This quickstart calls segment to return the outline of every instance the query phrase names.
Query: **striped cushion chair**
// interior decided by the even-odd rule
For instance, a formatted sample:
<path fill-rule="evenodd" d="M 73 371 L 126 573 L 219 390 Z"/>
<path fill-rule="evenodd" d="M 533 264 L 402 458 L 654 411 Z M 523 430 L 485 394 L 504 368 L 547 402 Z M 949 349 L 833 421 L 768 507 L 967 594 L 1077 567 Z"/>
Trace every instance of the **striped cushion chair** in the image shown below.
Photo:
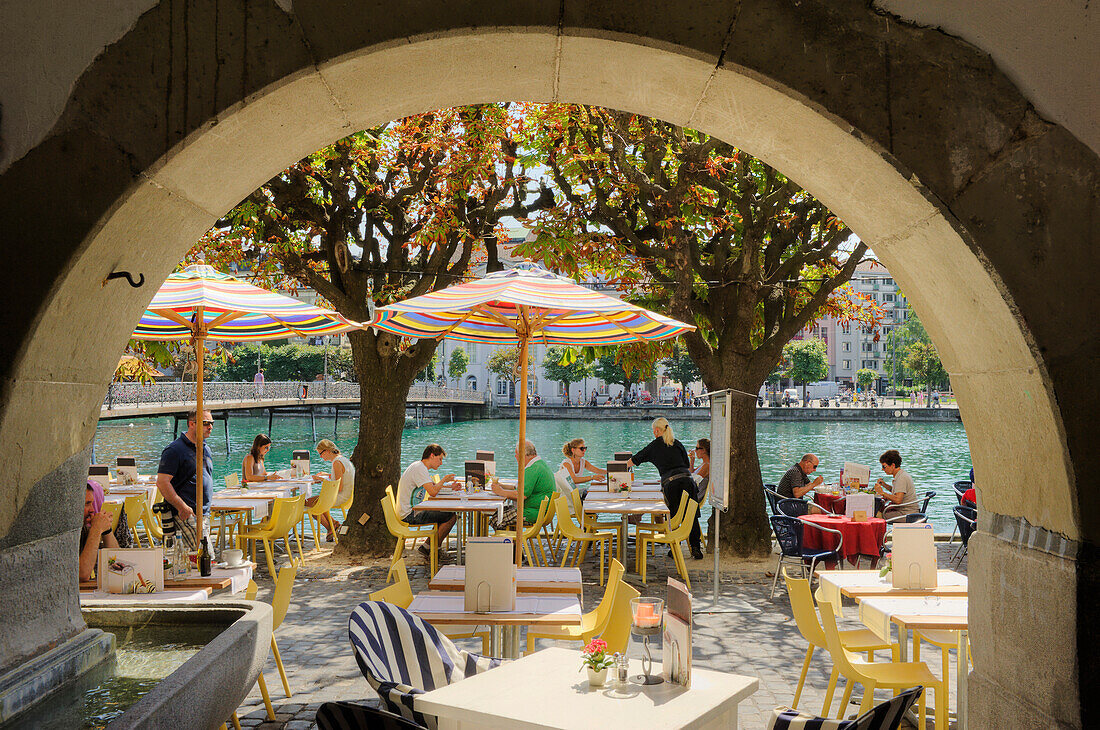
<path fill-rule="evenodd" d="M 897 730 L 906 713 L 923 691 L 923 687 L 916 687 L 905 691 L 885 702 L 881 703 L 859 717 L 845 720 L 821 718 L 788 708 L 775 708 L 767 726 L 767 730 Z"/>
<path fill-rule="evenodd" d="M 383 602 L 365 601 L 352 611 L 349 622 L 349 634 L 358 666 L 369 683 L 378 694 L 386 709 L 432 730 L 436 729 L 436 718 L 414 711 L 414 696 L 444 686 L 498 666 L 502 661 L 458 649 L 451 640 L 418 617 L 397 606 Z"/>

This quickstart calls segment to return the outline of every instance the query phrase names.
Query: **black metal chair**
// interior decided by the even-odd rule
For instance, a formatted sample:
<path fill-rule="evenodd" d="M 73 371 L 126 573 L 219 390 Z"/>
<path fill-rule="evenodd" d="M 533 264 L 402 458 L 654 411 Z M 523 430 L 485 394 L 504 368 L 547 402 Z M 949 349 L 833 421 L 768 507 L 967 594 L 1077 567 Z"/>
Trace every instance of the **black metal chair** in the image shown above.
<path fill-rule="evenodd" d="M 838 567 L 842 568 L 843 558 L 842 550 L 843 536 L 840 531 L 824 527 L 811 522 L 784 515 L 778 515 L 770 518 L 771 523 L 776 540 L 780 548 L 780 553 L 777 563 L 770 598 L 774 598 L 778 577 L 784 564 L 798 565 L 801 577 L 805 577 L 807 568 L 806 561 L 809 561 L 809 574 L 811 581 L 817 562 L 831 559 L 837 561 Z M 807 526 L 836 536 L 838 540 L 836 547 L 831 550 L 808 549 L 803 547 L 803 531 Z"/>
<path fill-rule="evenodd" d="M 765 496 L 769 503 L 770 508 L 773 515 L 781 514 L 779 511 L 778 504 L 780 500 L 784 499 L 783 495 L 779 494 L 777 491 L 777 485 L 771 484 L 765 484 L 764 487 Z"/>
<path fill-rule="evenodd" d="M 953 510 L 962 544 L 957 550 L 953 558 L 956 562 L 955 568 L 961 566 L 962 558 L 968 553 L 968 542 L 971 536 L 976 529 L 977 510 L 973 508 L 962 506 L 958 506 Z"/>
<path fill-rule="evenodd" d="M 956 495 L 957 500 L 961 505 L 963 502 L 963 496 L 967 490 L 973 487 L 973 482 L 969 480 L 959 480 L 954 482 L 953 489 Z M 958 529 L 957 524 L 954 528 L 949 542 L 953 542 Z M 972 507 L 977 505 L 968 505 Z"/>
<path fill-rule="evenodd" d="M 426 727 L 403 717 L 367 704 L 340 701 L 323 703 L 317 711 L 315 721 L 319 730 L 425 730 Z"/>
<path fill-rule="evenodd" d="M 809 514 L 810 505 L 804 500 L 800 499 L 785 498 L 778 501 L 778 510 L 776 514 L 795 518 Z"/>

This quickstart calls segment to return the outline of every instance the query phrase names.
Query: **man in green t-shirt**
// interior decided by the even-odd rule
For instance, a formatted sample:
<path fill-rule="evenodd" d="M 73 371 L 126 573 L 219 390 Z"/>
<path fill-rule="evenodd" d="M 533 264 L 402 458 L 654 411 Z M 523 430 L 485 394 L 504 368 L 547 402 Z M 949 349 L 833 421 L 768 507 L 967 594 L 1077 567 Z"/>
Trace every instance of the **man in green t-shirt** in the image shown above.
<path fill-rule="evenodd" d="M 551 498 L 555 491 L 555 479 L 549 465 L 539 457 L 533 442 L 525 441 L 524 494 L 524 524 L 528 526 L 536 520 L 543 500 Z M 490 485 L 493 492 L 500 496 L 514 500 L 518 498 L 518 490 L 506 488 L 494 478 Z M 497 529 L 514 529 L 515 517 L 506 510 L 505 519 L 494 525 Z M 516 453 L 517 461 L 519 460 L 519 449 L 517 445 Z"/>

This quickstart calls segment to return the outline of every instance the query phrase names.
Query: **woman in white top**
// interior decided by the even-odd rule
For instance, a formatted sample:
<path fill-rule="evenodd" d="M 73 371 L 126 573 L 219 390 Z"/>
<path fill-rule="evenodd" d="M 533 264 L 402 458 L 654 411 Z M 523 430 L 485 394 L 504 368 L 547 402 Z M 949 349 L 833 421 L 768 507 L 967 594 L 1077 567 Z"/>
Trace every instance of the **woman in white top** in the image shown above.
<path fill-rule="evenodd" d="M 323 439 L 317 443 L 317 451 L 321 458 L 332 463 L 332 473 L 319 473 L 312 478 L 316 483 L 327 479 L 340 481 L 336 502 L 337 506 L 343 504 L 351 498 L 354 489 L 355 469 L 348 457 L 342 455 L 332 440 Z M 339 522 L 331 518 L 328 514 L 320 515 L 319 520 L 326 528 L 326 542 L 334 542 L 334 531 L 339 527 Z M 315 496 L 308 498 L 305 502 L 305 507 L 311 507 L 319 497 Z"/>
<path fill-rule="evenodd" d="M 582 438 L 576 438 L 563 445 L 563 454 L 567 457 L 560 466 L 565 469 L 571 481 L 577 486 L 592 480 L 597 476 L 605 476 L 607 471 L 596 466 L 586 459 L 587 446 Z M 591 472 L 591 474 L 581 475 L 584 470 Z"/>
<path fill-rule="evenodd" d="M 271 447 L 272 442 L 270 438 L 263 434 L 258 434 L 255 438 L 249 453 L 244 459 L 242 467 L 244 484 L 264 481 L 277 480 L 281 477 L 276 473 L 266 473 L 265 458 Z"/>

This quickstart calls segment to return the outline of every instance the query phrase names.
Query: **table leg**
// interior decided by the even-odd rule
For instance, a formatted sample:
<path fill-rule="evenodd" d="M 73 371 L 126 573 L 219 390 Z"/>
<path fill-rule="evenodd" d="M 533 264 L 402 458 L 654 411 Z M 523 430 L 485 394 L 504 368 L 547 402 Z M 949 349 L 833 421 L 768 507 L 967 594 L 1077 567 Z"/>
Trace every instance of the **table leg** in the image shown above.
<path fill-rule="evenodd" d="M 224 551 L 226 526 L 226 513 L 222 512 L 219 515 L 219 528 L 218 551 L 219 559 Z"/>
<path fill-rule="evenodd" d="M 910 633 L 907 627 L 899 626 L 898 629 L 899 653 L 899 658 L 901 662 L 905 662 L 909 661 L 909 649 Z"/>
<path fill-rule="evenodd" d="M 460 511 L 459 515 L 457 541 L 456 558 L 456 562 L 459 566 L 464 564 L 463 555 L 463 546 L 465 534 L 467 527 L 467 519 L 468 513 Z"/>
<path fill-rule="evenodd" d="M 502 627 L 498 625 L 492 625 L 490 628 L 490 654 L 494 657 L 502 657 Z"/>
<path fill-rule="evenodd" d="M 503 657 L 509 659 L 517 659 L 519 654 L 518 649 L 518 627 L 513 625 L 503 626 Z"/>
<path fill-rule="evenodd" d="M 968 630 L 962 630 L 958 632 L 957 663 L 957 718 L 956 727 L 960 730 L 966 730 L 967 726 L 968 694 L 968 675 L 969 671 L 967 650 L 968 638 Z"/>
<path fill-rule="evenodd" d="M 628 515 L 623 513 L 619 532 L 618 559 L 621 564 L 626 565 L 625 559 L 626 553 L 626 545 L 625 545 L 628 533 Z"/>

